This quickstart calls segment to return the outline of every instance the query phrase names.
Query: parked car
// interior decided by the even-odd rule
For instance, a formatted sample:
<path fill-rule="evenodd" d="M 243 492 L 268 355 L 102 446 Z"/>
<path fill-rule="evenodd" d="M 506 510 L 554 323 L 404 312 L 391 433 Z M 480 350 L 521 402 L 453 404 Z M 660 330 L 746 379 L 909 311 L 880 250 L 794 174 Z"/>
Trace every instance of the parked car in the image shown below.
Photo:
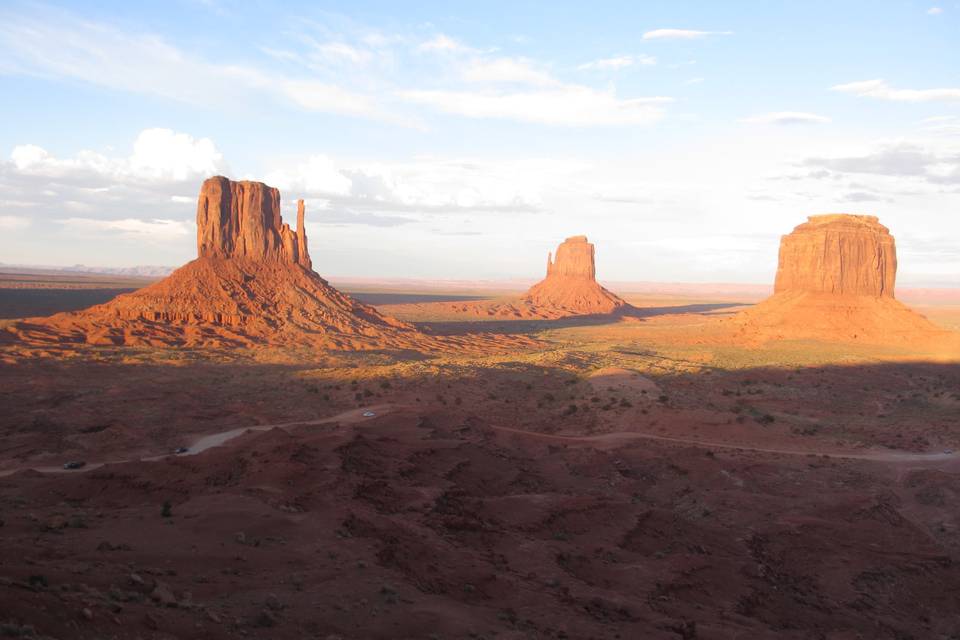
<path fill-rule="evenodd" d="M 62 466 L 66 470 L 74 470 L 82 468 L 86 465 L 85 461 L 68 461 Z"/>
<path fill-rule="evenodd" d="M 185 447 L 179 447 L 174 450 L 174 454 L 179 455 L 189 452 L 189 448 Z"/>

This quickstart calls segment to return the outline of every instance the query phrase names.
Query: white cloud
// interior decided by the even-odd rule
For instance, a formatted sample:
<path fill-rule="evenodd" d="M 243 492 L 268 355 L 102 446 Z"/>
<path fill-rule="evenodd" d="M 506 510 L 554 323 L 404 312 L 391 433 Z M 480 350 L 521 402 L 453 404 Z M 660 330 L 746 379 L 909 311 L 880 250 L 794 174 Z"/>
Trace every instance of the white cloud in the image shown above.
<path fill-rule="evenodd" d="M 657 64 L 657 57 L 646 55 L 631 56 L 633 55 L 626 55 L 596 60 L 579 65 L 577 69 L 581 70 L 604 69 L 612 69 L 614 70 L 635 65 L 651 66 Z"/>
<path fill-rule="evenodd" d="M 939 15 L 943 13 L 943 9 L 939 7 L 934 6 L 934 7 L 929 8 L 926 13 L 930 15 Z"/>
<path fill-rule="evenodd" d="M 710 31 L 679 29 L 657 29 L 651 31 L 645 32 L 642 37 L 645 40 L 686 40 L 699 39 L 714 35 L 732 35 L 732 31 Z"/>
<path fill-rule="evenodd" d="M 627 99 L 619 99 L 613 90 L 601 91 L 578 85 L 565 85 L 537 91 L 505 93 L 438 90 L 403 91 L 400 96 L 409 101 L 430 106 L 444 112 L 475 118 L 493 118 L 562 126 L 641 125 L 653 123 L 663 116 L 662 106 L 673 99 L 666 97 L 651 97 Z"/>
<path fill-rule="evenodd" d="M 354 64 L 362 64 L 367 62 L 372 58 L 372 54 L 368 51 L 358 48 L 342 42 L 330 42 L 320 44 L 315 48 L 320 55 L 337 60 L 347 61 Z"/>
<path fill-rule="evenodd" d="M 123 236 L 162 241 L 167 240 L 174 240 L 191 235 L 194 231 L 193 225 L 184 221 L 164 219 L 158 219 L 144 220 L 132 218 L 113 220 L 105 220 L 89 218 L 74 217 L 65 219 L 57 220 L 68 232 L 83 233 L 103 233 L 118 234 Z"/>
<path fill-rule="evenodd" d="M 922 126 L 921 129 L 926 132 L 937 135 L 960 135 L 960 116 L 937 116 L 924 119 L 921 122 Z"/>
<path fill-rule="evenodd" d="M 862 155 L 839 157 L 816 157 L 804 159 L 803 166 L 818 167 L 841 173 L 873 175 L 901 179 L 905 179 L 931 184 L 960 184 L 960 153 L 955 148 L 951 151 L 938 151 L 915 143 L 902 142 L 883 146 Z"/>
<path fill-rule="evenodd" d="M 831 90 L 867 97 L 891 101 L 910 102 L 946 101 L 960 101 L 960 88 L 940 88 L 919 90 L 915 89 L 896 89 L 892 87 L 882 79 L 874 79 L 843 84 L 832 86 Z"/>
<path fill-rule="evenodd" d="M 755 124 L 791 125 L 800 124 L 815 124 L 830 123 L 830 118 L 812 113 L 784 111 L 785 112 L 772 112 L 753 116 L 741 119 L 741 122 Z"/>
<path fill-rule="evenodd" d="M 469 52 L 475 50 L 450 37 L 443 34 L 439 34 L 431 39 L 423 42 L 418 46 L 418 50 L 425 52 Z"/>
<path fill-rule="evenodd" d="M 155 179 L 182 180 L 198 176 L 208 176 L 222 171 L 226 166 L 223 157 L 210 138 L 196 139 L 187 134 L 175 132 L 169 129 L 154 128 L 141 131 L 134 143 L 133 153 L 129 160 L 129 167 L 134 174 Z"/>
<path fill-rule="evenodd" d="M 31 221 L 28 217 L 7 215 L 0 215 L 0 229 L 7 231 L 17 230 L 26 228 L 31 225 Z"/>
<path fill-rule="evenodd" d="M 325 155 L 313 155 L 295 166 L 290 168 L 271 171 L 264 178 L 265 182 L 280 189 L 284 192 L 297 192 L 314 195 L 346 195 L 350 193 L 352 183 L 334 163 L 332 159 Z"/>
<path fill-rule="evenodd" d="M 503 58 L 472 60 L 462 72 L 463 80 L 476 83 L 497 84 L 509 83 L 537 85 L 553 85 L 559 83 L 548 73 L 536 68 L 533 62 L 524 58 Z"/>
<path fill-rule="evenodd" d="M 125 158 L 110 158 L 94 151 L 82 150 L 72 158 L 61 159 L 54 157 L 41 147 L 32 144 L 18 145 L 11 151 L 10 158 L 17 170 L 27 175 L 61 177 L 82 173 L 99 175 L 111 180 L 180 181 L 212 175 L 227 170 L 222 155 L 211 140 L 207 138 L 196 139 L 187 134 L 175 132 L 169 129 L 153 128 L 143 130 L 134 141 L 132 154 Z"/>

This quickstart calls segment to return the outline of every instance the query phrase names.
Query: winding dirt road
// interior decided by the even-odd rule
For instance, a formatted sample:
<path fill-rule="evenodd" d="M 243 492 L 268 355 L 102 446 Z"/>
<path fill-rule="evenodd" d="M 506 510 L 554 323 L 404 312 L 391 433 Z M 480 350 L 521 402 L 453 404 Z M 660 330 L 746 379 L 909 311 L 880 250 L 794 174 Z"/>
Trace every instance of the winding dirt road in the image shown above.
<path fill-rule="evenodd" d="M 585 436 L 540 433 L 490 424 L 489 428 L 501 433 L 542 440 L 616 445 L 639 440 L 650 440 L 708 449 L 722 449 L 795 456 L 811 456 L 893 463 L 939 463 L 960 461 L 960 452 L 937 452 L 921 453 L 894 451 L 883 449 L 867 449 L 859 451 L 818 451 L 759 447 L 742 444 L 713 442 L 636 432 L 615 432 Z M 242 427 L 203 436 L 192 442 L 187 452 L 180 454 L 167 453 L 153 456 L 89 463 L 79 469 L 67 470 L 57 466 L 28 466 L 0 471 L 0 477 L 8 476 L 20 471 L 31 470 L 46 473 L 81 473 L 112 464 L 135 461 L 157 461 L 173 455 L 196 455 L 212 448 L 223 446 L 230 441 L 250 432 L 261 432 L 276 428 L 289 429 L 296 427 L 335 423 L 347 425 L 358 424 L 406 407 L 388 404 L 382 404 L 354 409 L 321 419 L 267 424 Z"/>

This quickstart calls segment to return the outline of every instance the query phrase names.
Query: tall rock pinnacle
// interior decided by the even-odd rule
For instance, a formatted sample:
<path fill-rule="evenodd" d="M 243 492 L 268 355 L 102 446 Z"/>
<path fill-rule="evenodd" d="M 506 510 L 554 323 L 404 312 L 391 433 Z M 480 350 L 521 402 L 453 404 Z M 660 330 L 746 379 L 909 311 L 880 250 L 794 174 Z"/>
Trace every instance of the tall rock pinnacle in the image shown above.
<path fill-rule="evenodd" d="M 297 231 L 293 231 L 281 218 L 279 191 L 260 182 L 246 181 L 232 181 L 220 175 L 206 180 L 200 190 L 197 213 L 197 240 L 199 257 L 246 258 L 257 260 L 277 260 L 296 263 L 310 269 L 311 265 L 303 223 L 304 208 L 302 199 L 298 204 Z"/>
<path fill-rule="evenodd" d="M 809 216 L 807 222 L 796 227 L 793 232 L 782 237 L 774 292 L 804 291 L 851 296 L 864 295 L 878 297 L 894 297 L 897 262 L 894 238 L 875 216 L 840 214 Z"/>

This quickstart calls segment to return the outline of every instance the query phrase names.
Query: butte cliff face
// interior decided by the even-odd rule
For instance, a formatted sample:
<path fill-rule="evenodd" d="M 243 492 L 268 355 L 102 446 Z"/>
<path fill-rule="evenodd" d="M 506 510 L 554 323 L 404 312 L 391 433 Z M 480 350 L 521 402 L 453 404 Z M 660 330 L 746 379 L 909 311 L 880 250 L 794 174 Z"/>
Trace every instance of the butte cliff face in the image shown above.
<path fill-rule="evenodd" d="M 596 276 L 595 261 L 595 248 L 593 244 L 589 243 L 586 236 L 581 235 L 568 238 L 558 246 L 555 261 L 552 254 L 548 252 L 546 278 L 567 278 L 594 281 Z"/>
<path fill-rule="evenodd" d="M 798 226 L 781 240 L 778 269 L 775 284 L 775 293 L 801 291 L 853 296 L 862 295 L 893 298 L 897 265 L 896 250 L 894 238 L 875 216 L 837 214 L 809 216 L 808 221 Z"/>
<path fill-rule="evenodd" d="M 925 318 L 894 299 L 897 262 L 894 238 L 875 216 L 840 214 L 811 216 L 791 233 L 782 237 L 773 297 L 737 315 L 733 321 L 740 326 L 740 334 L 747 339 L 805 339 L 857 341 L 876 343 L 901 342 L 929 336 L 940 331 Z"/>
<path fill-rule="evenodd" d="M 305 210 L 303 200 L 298 201 L 297 231 L 293 231 L 281 218 L 279 191 L 260 182 L 244 181 L 234 182 L 220 175 L 206 180 L 201 187 L 197 210 L 197 234 L 198 257 L 227 258 L 244 258 L 256 260 L 278 260 L 299 264 L 310 270 L 311 262 L 307 247 L 304 223 Z"/>

